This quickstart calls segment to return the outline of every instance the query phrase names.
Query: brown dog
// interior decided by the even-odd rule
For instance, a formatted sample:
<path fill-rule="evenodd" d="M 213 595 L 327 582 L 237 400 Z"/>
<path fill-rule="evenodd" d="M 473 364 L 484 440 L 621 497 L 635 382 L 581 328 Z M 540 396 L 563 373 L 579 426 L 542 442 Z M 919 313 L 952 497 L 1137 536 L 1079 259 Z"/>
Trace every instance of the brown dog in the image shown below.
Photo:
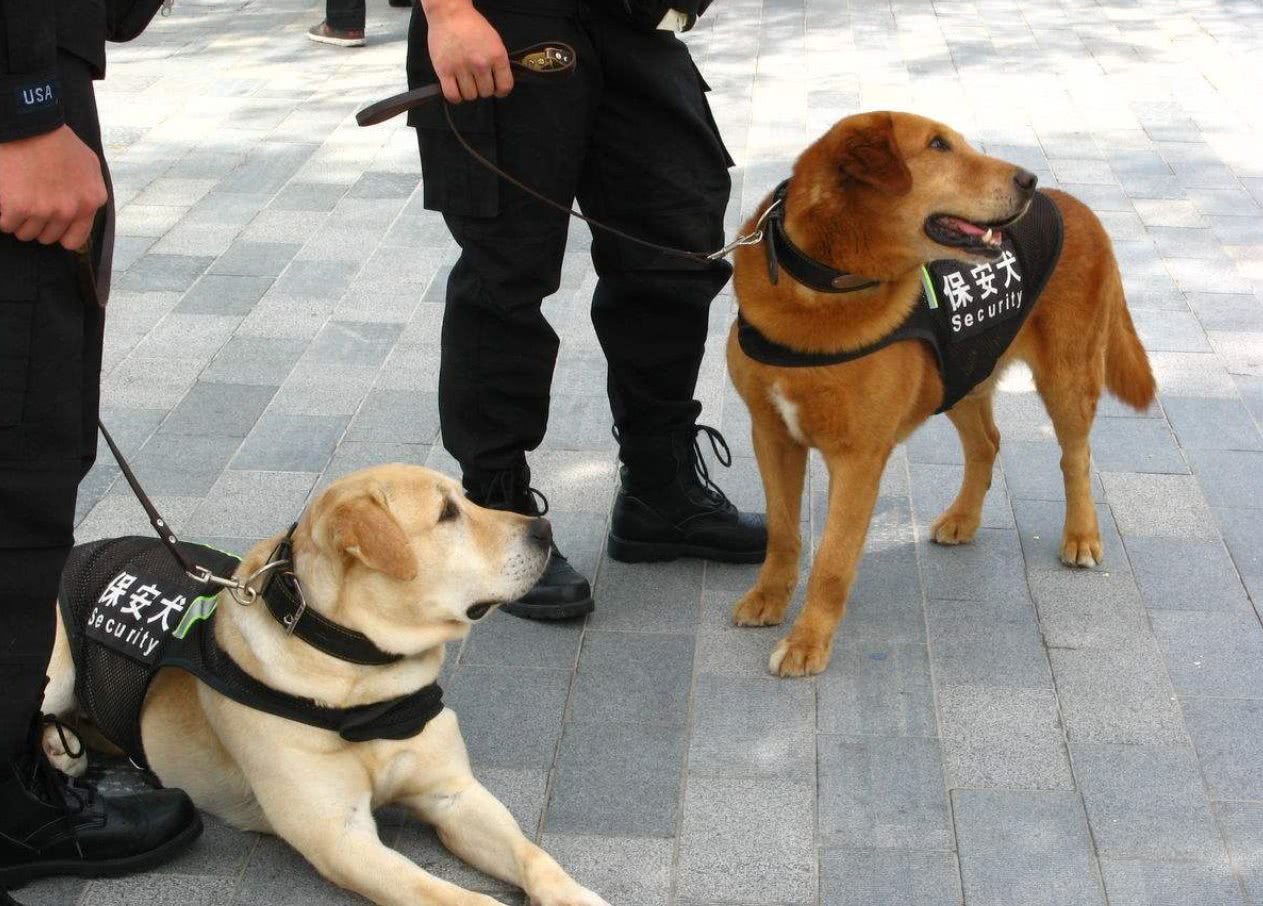
<path fill-rule="evenodd" d="M 1034 196 L 1034 177 L 1009 163 L 980 154 L 949 128 L 919 116 L 881 112 L 844 118 L 798 158 L 784 200 L 784 235 L 813 260 L 878 282 L 867 289 L 835 295 L 814 290 L 782 272 L 774 284 L 763 246 L 742 247 L 736 254 L 735 288 L 743 318 L 769 341 L 796 350 L 818 353 L 859 349 L 893 332 L 921 303 L 923 263 L 950 258 L 975 264 L 996 260 L 998 231 L 1022 217 Z M 800 507 L 808 447 L 820 449 L 830 473 L 829 509 L 824 534 L 810 576 L 804 610 L 770 657 L 770 670 L 785 677 L 817 673 L 825 669 L 859 560 L 885 465 L 893 449 L 944 403 L 944 385 L 934 351 L 924 342 L 903 340 L 848 362 L 820 367 L 781 367 L 754 360 L 743 351 L 735 324 L 728 341 L 729 373 L 752 415 L 754 446 L 765 487 L 769 526 L 768 556 L 754 587 L 737 603 L 733 620 L 740 625 L 757 626 L 781 623 L 798 580 Z M 964 446 L 965 476 L 957 498 L 932 526 L 933 540 L 946 544 L 969 543 L 977 531 L 1001 436 L 993 421 L 991 399 L 996 379 L 1007 363 L 1020 359 L 1030 367 L 1061 446 L 1067 510 L 1060 557 L 1068 565 L 1091 567 L 1102 561 L 1101 539 L 1090 487 L 1089 433 L 1102 387 L 1139 410 L 1153 402 L 1156 384 L 1126 307 L 1120 275 L 1106 230 L 1086 206 L 1063 192 L 1047 192 L 1065 224 L 1061 255 L 1048 283 L 990 377 L 947 411 Z M 746 228 L 752 230 L 772 200 L 768 199 Z"/>

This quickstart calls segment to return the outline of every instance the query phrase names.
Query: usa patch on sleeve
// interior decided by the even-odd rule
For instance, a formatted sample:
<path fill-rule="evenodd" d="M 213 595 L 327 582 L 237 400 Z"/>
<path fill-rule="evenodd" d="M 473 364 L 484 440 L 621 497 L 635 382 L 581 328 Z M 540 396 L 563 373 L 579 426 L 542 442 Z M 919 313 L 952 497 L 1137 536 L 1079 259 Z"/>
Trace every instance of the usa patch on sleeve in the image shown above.
<path fill-rule="evenodd" d="M 17 113 L 31 113 L 48 110 L 57 106 L 60 96 L 59 82 L 55 79 L 42 79 L 33 82 L 20 84 L 15 87 L 15 108 Z"/>

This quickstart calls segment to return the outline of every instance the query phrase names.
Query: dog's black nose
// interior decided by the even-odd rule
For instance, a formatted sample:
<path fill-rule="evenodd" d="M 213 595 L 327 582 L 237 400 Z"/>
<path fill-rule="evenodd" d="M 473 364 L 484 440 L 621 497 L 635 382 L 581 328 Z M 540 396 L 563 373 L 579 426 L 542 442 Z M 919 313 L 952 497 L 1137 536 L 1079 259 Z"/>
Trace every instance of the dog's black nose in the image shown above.
<path fill-rule="evenodd" d="M 552 531 L 551 524 L 547 519 L 541 518 L 535 518 L 530 523 L 527 530 L 528 537 L 532 540 L 538 542 L 542 545 L 547 545 L 551 543 L 553 535 Z"/>
<path fill-rule="evenodd" d="M 1029 195 L 1034 193 L 1038 179 L 1037 175 L 1019 167 L 1015 173 L 1013 178 L 1015 183 L 1023 193 Z"/>

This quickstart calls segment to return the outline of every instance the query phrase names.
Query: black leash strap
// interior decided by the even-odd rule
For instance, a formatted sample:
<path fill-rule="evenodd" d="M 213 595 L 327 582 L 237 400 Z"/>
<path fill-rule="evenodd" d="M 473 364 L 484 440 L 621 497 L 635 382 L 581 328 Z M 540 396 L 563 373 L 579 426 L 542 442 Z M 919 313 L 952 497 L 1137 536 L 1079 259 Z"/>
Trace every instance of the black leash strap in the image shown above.
<path fill-rule="evenodd" d="M 181 548 L 178 537 L 143 489 L 127 461 L 102 422 L 98 419 L 98 427 L 136 498 L 148 516 L 151 524 L 161 541 L 189 577 L 197 581 L 230 589 L 240 602 L 251 603 L 258 593 L 234 578 L 217 576 L 209 569 L 192 561 Z"/>
<path fill-rule="evenodd" d="M 355 115 L 359 126 L 375 125 L 436 98 L 443 101 L 446 121 L 453 134 L 466 152 L 476 161 L 499 178 L 549 207 L 631 243 L 671 256 L 709 265 L 727 256 L 737 247 L 756 244 L 764 239 L 762 228 L 740 237 L 716 251 L 708 253 L 680 249 L 651 242 L 589 217 L 545 195 L 504 171 L 474 148 L 455 125 L 450 110 L 438 84 L 431 84 L 384 99 L 363 109 Z M 572 75 L 578 60 L 573 48 L 561 42 L 545 42 L 509 54 L 510 65 L 532 76 Z"/>

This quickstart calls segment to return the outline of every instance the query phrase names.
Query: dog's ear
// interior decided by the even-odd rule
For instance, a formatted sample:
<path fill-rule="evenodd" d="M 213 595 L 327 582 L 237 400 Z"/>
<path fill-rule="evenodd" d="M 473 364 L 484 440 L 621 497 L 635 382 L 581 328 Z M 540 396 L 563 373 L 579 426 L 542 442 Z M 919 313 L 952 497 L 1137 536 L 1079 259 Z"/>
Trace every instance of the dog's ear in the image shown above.
<path fill-rule="evenodd" d="M 911 190 L 911 175 L 904 161 L 894 137 L 893 128 L 889 115 L 853 130 L 843 136 L 838 161 L 839 168 L 846 177 L 873 187 L 888 194 L 901 195 Z"/>
<path fill-rule="evenodd" d="M 332 515 L 331 537 L 339 550 L 357 559 L 370 568 L 400 580 L 411 580 L 417 576 L 416 559 L 402 528 L 390 512 L 385 491 L 378 485 L 373 485 L 363 493 L 338 504 Z"/>

